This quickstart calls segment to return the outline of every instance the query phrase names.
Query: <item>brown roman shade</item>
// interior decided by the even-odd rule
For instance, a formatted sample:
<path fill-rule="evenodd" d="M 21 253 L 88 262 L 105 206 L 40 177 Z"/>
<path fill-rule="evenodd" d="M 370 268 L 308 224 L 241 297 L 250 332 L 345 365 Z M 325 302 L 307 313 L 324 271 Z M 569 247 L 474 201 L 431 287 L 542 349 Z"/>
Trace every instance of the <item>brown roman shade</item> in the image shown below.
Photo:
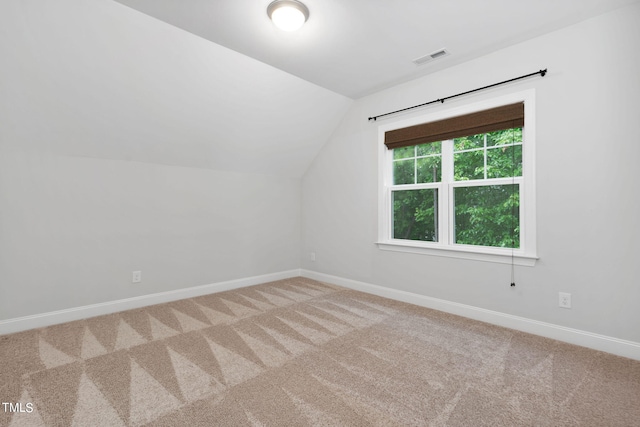
<path fill-rule="evenodd" d="M 392 149 L 423 144 L 494 131 L 524 126 L 524 103 L 520 102 L 464 115 L 389 131 L 385 133 L 385 144 L 388 149 Z"/>

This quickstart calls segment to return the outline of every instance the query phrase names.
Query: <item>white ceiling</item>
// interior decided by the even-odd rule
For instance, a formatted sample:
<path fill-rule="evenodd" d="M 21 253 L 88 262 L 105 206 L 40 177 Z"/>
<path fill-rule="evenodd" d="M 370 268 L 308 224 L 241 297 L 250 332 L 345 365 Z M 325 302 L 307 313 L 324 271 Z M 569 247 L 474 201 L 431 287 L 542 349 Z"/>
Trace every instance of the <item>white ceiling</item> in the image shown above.
<path fill-rule="evenodd" d="M 0 11 L 0 145 L 67 155 L 300 178 L 352 105 L 354 98 L 462 62 L 536 35 L 637 0 L 398 0 L 384 3 L 379 0 L 305 0 L 312 16 L 298 33 L 285 33 L 276 29 L 266 15 L 267 0 L 1 0 Z M 446 46 L 451 55 L 419 67 L 412 60 Z"/>
<path fill-rule="evenodd" d="M 121 3 L 180 28 L 338 93 L 354 99 L 394 85 L 474 58 L 499 49 L 637 1 L 633 0 L 463 0 L 304 0 L 310 11 L 310 18 L 302 29 L 291 34 L 276 29 L 267 17 L 266 9 L 271 0 L 116 0 Z M 450 55 L 419 66 L 411 61 L 445 47 Z"/>
<path fill-rule="evenodd" d="M 0 150 L 4 147 L 69 156 L 131 161 L 234 172 L 266 174 L 300 178 L 354 101 L 348 98 L 158 20 L 111 0 L 1 0 L 0 8 Z"/>

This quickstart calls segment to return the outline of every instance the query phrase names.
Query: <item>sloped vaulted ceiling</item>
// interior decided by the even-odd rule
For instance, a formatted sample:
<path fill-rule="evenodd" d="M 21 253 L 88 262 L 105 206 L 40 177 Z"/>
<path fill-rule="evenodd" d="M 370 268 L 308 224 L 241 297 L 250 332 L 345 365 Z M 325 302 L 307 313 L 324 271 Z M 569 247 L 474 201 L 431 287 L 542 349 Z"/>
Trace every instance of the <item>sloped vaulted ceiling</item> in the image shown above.
<path fill-rule="evenodd" d="M 0 70 L 0 114 L 4 123 L 1 143 L 66 155 L 128 160 L 191 167 L 300 177 L 351 104 L 350 99 L 110 0 L 6 0 L 0 7 L 0 50 L 4 55 Z"/>
<path fill-rule="evenodd" d="M 266 14 L 267 5 L 273 0 L 114 0 L 188 31 L 334 91 L 355 99 L 421 76 L 465 62 L 500 49 L 632 3 L 639 0 L 349 0 L 303 0 L 310 11 L 309 21 L 293 34 L 277 30 Z M 451 54 L 416 67 L 413 60 L 437 51 L 445 47 Z"/>

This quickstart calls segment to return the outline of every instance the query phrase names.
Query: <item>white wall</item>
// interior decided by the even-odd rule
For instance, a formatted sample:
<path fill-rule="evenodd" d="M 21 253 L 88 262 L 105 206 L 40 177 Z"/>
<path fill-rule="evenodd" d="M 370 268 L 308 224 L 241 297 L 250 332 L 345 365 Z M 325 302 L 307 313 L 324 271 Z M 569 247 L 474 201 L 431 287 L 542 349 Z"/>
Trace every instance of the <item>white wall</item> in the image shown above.
<path fill-rule="evenodd" d="M 300 181 L 295 179 L 125 161 L 60 156 L 19 150 L 0 150 L 0 320 L 184 288 L 294 269 L 299 267 L 300 223 Z M 142 283 L 133 285 L 130 281 L 133 270 L 142 270 Z"/>
<path fill-rule="evenodd" d="M 0 320 L 291 269 L 302 268 L 629 340 L 640 342 L 638 263 L 640 232 L 637 222 L 640 145 L 635 127 L 640 96 L 639 5 L 608 14 L 357 101 L 343 116 L 352 101 L 181 31 L 109 0 L 6 0 L 0 7 Z M 502 265 L 377 250 L 377 127 L 367 117 L 548 67 L 549 75 L 430 108 L 444 108 L 527 88 L 537 89 L 538 245 L 540 259 L 535 267 L 516 269 L 517 288 L 509 288 L 509 267 Z M 557 308 L 557 291 L 572 292 L 574 306 L 570 311 Z M 299 176 L 324 141 L 328 140 L 300 183 Z M 132 270 L 143 271 L 143 283 L 134 286 L 130 283 Z M 317 262 L 308 261 L 311 250 L 317 253 Z"/>
<path fill-rule="evenodd" d="M 8 0 L 0 2 L 0 269 L 0 320 L 262 275 L 300 268 L 301 175 L 346 111 L 351 100 L 109 0 Z M 142 284 L 133 285 L 130 278 L 133 270 L 142 270 Z"/>
<path fill-rule="evenodd" d="M 636 128 L 640 111 L 640 49 L 640 4 L 627 7 L 376 94 L 357 101 L 304 176 L 302 189 L 303 269 L 377 285 L 640 343 L 640 288 L 639 283 L 640 227 L 638 223 L 640 168 L 640 139 Z M 377 125 L 366 118 L 543 69 L 550 69 L 545 78 L 537 77 L 394 117 L 402 119 L 437 109 L 448 108 L 534 87 L 537 105 L 537 227 L 538 261 L 535 267 L 516 267 L 516 288 L 510 288 L 510 265 L 383 251 L 377 249 Z M 558 308 L 558 291 L 572 293 L 573 309 Z M 308 253 L 316 252 L 316 262 L 310 261 Z M 388 117 L 378 123 L 393 121 Z"/>

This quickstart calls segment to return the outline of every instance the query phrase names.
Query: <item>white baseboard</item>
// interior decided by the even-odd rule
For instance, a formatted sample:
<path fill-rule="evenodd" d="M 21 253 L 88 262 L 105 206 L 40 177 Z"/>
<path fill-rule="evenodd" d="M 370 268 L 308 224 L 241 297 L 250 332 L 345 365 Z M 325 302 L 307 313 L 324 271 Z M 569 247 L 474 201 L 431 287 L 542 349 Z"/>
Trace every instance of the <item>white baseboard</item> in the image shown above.
<path fill-rule="evenodd" d="M 558 340 L 633 359 L 640 360 L 640 343 L 616 338 L 530 319 L 404 291 L 307 270 L 296 269 L 287 271 L 244 278 L 113 301 L 0 321 L 0 335 L 53 325 L 141 307 L 245 287 L 278 280 L 301 276 L 392 299 L 417 305 L 497 325 Z"/>
<path fill-rule="evenodd" d="M 238 279 L 211 284 L 140 296 L 102 303 L 95 304 L 11 319 L 0 321 L 0 335 L 6 334 L 68 322 L 152 305 L 230 290 L 288 278 L 300 276 L 302 271 L 300 269 L 286 271 Z"/>
<path fill-rule="evenodd" d="M 497 325 L 601 351 L 633 359 L 640 360 L 640 343 L 616 338 L 512 315 L 417 294 L 339 277 L 302 269 L 301 275 L 308 278 L 392 299 L 417 305 Z"/>

